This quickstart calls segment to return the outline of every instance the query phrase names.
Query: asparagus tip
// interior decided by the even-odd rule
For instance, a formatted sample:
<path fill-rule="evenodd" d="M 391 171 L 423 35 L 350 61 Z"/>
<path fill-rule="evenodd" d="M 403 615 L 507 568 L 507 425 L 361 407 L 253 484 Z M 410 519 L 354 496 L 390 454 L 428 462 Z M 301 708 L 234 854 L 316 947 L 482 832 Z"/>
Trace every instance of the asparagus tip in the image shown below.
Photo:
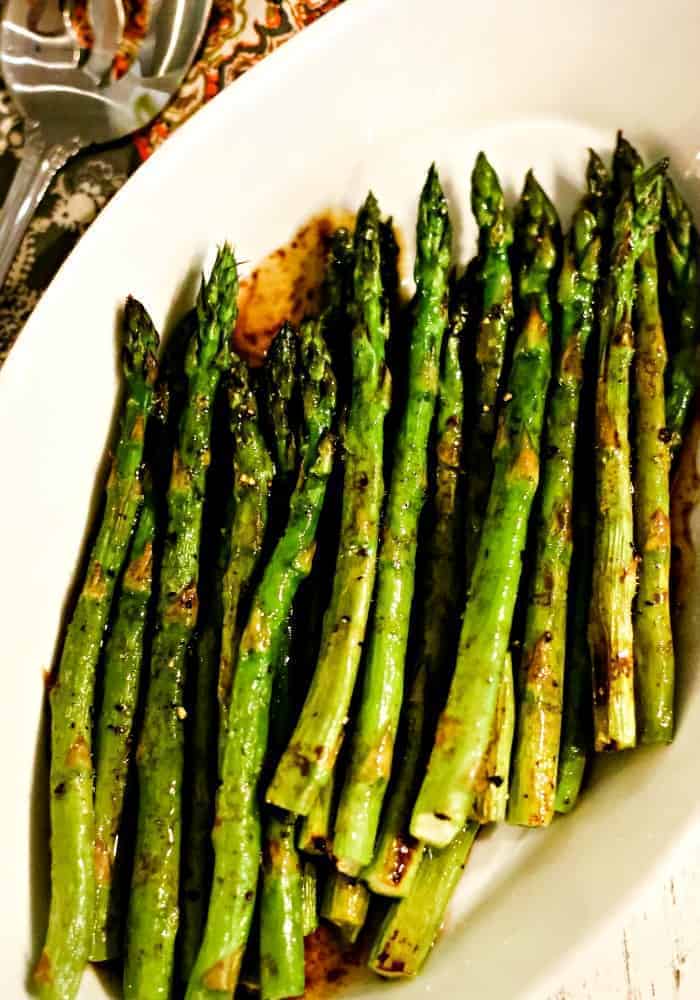
<path fill-rule="evenodd" d="M 129 294 L 124 307 L 123 324 L 122 360 L 125 376 L 143 378 L 148 385 L 153 386 L 157 377 L 157 355 L 159 344 L 159 337 L 149 313 L 140 301 Z"/>

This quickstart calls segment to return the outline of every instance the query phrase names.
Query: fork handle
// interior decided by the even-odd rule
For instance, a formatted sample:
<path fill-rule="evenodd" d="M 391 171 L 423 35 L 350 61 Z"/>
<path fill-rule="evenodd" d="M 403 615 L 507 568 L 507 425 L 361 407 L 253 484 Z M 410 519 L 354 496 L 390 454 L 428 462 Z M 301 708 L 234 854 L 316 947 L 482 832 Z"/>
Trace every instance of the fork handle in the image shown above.
<path fill-rule="evenodd" d="M 27 121 L 25 128 L 25 143 L 22 158 L 18 166 L 0 213 L 0 286 L 3 285 L 28 225 L 55 174 L 82 147 L 78 137 L 60 144 L 48 143 L 42 133 L 38 123 Z"/>

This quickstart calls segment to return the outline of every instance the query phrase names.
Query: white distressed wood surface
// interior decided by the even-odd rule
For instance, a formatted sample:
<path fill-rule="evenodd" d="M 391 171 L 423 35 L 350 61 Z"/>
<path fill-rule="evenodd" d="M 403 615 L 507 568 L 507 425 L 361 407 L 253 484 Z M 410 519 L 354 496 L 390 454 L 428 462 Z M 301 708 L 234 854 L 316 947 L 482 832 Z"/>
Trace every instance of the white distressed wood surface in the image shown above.
<path fill-rule="evenodd" d="M 700 1000 L 700 830 L 687 836 L 670 863 L 662 864 L 662 872 L 623 908 L 623 912 L 599 933 L 559 978 L 561 982 L 543 1000 L 688 1000 Z M 650 809 L 663 808 L 662 804 L 650 802 Z M 698 794 L 698 790 L 689 788 L 688 795 Z"/>

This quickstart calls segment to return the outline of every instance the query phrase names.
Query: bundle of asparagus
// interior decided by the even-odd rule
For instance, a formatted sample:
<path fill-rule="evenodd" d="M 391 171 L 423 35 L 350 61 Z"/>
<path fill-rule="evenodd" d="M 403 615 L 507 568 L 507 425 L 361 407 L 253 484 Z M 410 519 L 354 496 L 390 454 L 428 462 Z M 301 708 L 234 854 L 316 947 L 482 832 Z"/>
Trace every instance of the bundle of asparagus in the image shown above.
<path fill-rule="evenodd" d="M 479 232 L 478 253 L 458 277 L 452 262 L 450 217 L 437 170 L 432 166 L 419 199 L 414 299 L 401 307 L 395 234 L 371 193 L 357 215 L 354 235 L 340 229 L 332 239 L 320 314 L 281 328 L 260 371 L 252 370 L 231 348 L 238 284 L 233 251 L 224 245 L 196 306 L 167 348 L 157 377 L 157 336 L 143 307 L 130 298 L 125 311 L 122 420 L 102 518 L 52 686 L 51 801 L 52 895 L 48 935 L 34 975 L 43 998 L 74 998 L 87 960 L 123 959 L 125 997 L 168 998 L 180 987 L 189 1000 L 230 996 L 241 985 L 271 1000 L 303 995 L 305 940 L 323 919 L 336 928 L 345 946 L 365 940 L 370 968 L 385 977 L 415 976 L 428 956 L 481 825 L 499 821 L 541 827 L 575 806 L 592 753 L 672 740 L 675 668 L 670 597 L 670 470 L 684 435 L 697 383 L 697 233 L 664 160 L 648 168 L 619 134 L 611 175 L 591 151 L 584 195 L 563 241 L 556 210 L 531 171 L 512 216 L 495 171 L 482 152 L 471 175 L 471 201 Z M 390 360 L 399 381 L 391 412 Z"/>

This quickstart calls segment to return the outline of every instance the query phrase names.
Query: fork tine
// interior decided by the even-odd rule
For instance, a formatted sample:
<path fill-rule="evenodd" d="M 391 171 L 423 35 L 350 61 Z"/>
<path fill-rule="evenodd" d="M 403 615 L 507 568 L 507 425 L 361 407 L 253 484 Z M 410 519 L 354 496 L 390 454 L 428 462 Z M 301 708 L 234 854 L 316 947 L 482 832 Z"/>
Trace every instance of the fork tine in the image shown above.
<path fill-rule="evenodd" d="M 96 81 L 101 81 L 111 70 L 114 57 L 122 40 L 125 22 L 124 7 L 121 0 L 88 0 L 88 14 L 93 34 L 93 43 L 90 55 L 84 68 Z"/>

